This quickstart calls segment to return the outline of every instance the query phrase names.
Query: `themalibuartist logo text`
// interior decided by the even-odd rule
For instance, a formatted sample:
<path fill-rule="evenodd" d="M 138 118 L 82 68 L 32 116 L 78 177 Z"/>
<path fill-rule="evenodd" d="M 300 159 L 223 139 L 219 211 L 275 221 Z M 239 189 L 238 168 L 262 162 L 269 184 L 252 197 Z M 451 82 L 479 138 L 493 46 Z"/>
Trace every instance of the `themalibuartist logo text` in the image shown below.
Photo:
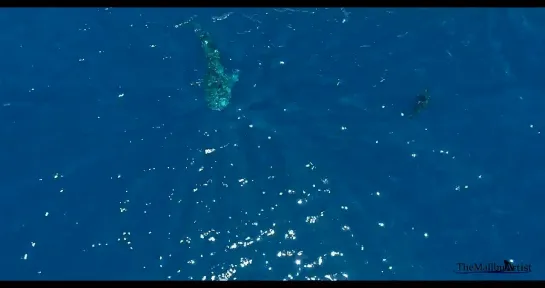
<path fill-rule="evenodd" d="M 485 274 L 494 273 L 515 274 L 528 273 L 532 272 L 532 268 L 531 264 L 515 264 L 508 260 L 504 260 L 503 263 L 456 263 L 456 268 L 453 272 L 460 274 Z"/>

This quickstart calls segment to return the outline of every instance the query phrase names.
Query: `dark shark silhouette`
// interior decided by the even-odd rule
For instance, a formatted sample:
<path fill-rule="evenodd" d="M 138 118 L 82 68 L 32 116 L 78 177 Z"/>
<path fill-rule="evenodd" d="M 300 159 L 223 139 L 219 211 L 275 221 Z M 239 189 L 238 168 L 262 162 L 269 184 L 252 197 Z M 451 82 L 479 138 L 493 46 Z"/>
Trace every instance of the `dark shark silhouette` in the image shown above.
<path fill-rule="evenodd" d="M 409 118 L 412 118 L 418 114 L 424 109 L 428 106 L 430 98 L 429 92 L 426 88 L 422 94 L 417 95 L 415 105 L 414 103 L 413 109 L 411 114 L 409 114 Z"/>

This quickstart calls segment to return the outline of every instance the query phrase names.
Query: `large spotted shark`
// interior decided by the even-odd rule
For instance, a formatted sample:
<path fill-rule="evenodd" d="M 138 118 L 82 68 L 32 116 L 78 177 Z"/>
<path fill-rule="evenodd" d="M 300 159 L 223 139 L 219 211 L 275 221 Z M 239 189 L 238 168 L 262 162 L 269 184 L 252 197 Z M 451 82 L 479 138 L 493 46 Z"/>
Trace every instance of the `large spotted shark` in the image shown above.
<path fill-rule="evenodd" d="M 206 57 L 207 68 L 203 83 L 205 88 L 206 100 L 208 107 L 213 110 L 220 111 L 224 109 L 229 105 L 233 86 L 238 81 L 239 75 L 239 70 L 234 70 L 230 73 L 226 72 L 224 67 L 221 62 L 220 53 L 211 40 L 209 33 L 203 30 L 198 24 L 194 24 L 195 32 L 199 38 Z"/>

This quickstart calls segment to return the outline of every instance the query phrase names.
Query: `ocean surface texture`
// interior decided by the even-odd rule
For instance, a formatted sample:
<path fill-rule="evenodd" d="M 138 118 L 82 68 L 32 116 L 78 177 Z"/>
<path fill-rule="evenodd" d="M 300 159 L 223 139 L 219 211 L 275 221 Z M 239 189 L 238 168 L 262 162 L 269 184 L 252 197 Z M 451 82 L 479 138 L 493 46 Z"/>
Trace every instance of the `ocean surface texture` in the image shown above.
<path fill-rule="evenodd" d="M 545 160 L 545 9 L 372 9 L 368 8 L 294 9 L 129 9 L 114 8 L 60 9 L 0 9 L 0 214 L 0 279 L 145 279 L 244 280 L 321 279 L 325 280 L 480 279 L 545 279 L 545 225 L 544 208 Z M 240 69 L 240 81 L 233 87 L 231 103 L 223 112 L 208 109 L 202 84 L 207 62 L 192 23 L 199 23 L 220 51 L 226 70 Z M 505 260 L 532 266 L 531 274 L 456 274 L 457 263 L 501 263 Z M 428 89 L 429 104 L 411 118 L 417 96 Z"/>

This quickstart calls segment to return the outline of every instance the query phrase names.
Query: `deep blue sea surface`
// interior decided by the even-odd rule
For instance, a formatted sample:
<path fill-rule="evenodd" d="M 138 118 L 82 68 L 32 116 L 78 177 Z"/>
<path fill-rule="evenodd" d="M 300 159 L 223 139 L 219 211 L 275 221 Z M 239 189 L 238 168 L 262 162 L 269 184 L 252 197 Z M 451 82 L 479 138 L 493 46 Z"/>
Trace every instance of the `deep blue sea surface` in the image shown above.
<path fill-rule="evenodd" d="M 0 9 L 0 279 L 269 279 L 365 279 L 545 279 L 545 196 L 545 9 L 372 9 L 368 8 L 294 9 L 127 9 L 116 8 L 60 9 Z M 202 81 L 206 71 L 205 56 L 192 25 L 197 22 L 210 34 L 227 69 L 240 69 L 240 80 L 234 88 L 231 106 L 220 112 L 207 109 Z M 532 266 L 532 274 L 512 274 L 456 275 L 457 263 L 503 263 L 503 259 Z M 427 88 L 430 94 L 429 106 L 410 119 L 418 95 Z"/>

